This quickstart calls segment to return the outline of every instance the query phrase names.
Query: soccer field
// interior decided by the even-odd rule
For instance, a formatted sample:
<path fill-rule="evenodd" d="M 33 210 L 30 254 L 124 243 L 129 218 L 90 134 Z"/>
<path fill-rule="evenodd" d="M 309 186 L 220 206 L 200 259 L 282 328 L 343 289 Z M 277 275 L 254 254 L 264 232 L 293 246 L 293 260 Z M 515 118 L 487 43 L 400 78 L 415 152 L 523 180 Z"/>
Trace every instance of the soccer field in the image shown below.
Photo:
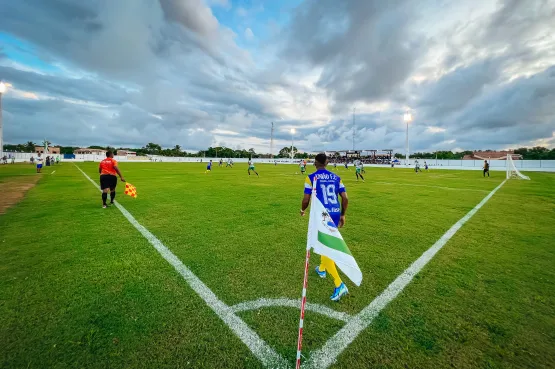
<path fill-rule="evenodd" d="M 137 187 L 138 199 L 125 196 L 120 182 L 117 199 L 124 212 L 116 207 L 101 209 L 100 192 L 80 170 L 98 183 L 98 163 L 67 163 L 45 168 L 37 185 L 28 191 L 24 199 L 0 217 L 0 368 L 248 368 L 294 366 L 308 217 L 299 217 L 304 178 L 293 165 L 256 165 L 261 177 L 247 175 L 247 164 L 238 164 L 232 169 L 215 166 L 212 173 L 204 174 L 205 164 L 153 163 L 121 163 L 120 168 L 128 181 Z M 555 174 L 527 173 L 532 181 L 507 180 L 474 214 L 473 209 L 504 181 L 505 172 L 492 172 L 492 178 L 483 178 L 481 172 L 436 170 L 418 174 L 406 168 L 366 168 L 366 183 L 356 182 L 354 170 L 336 169 L 343 179 L 350 199 L 343 236 L 364 274 L 360 288 L 345 280 L 351 293 L 336 304 L 328 299 L 333 289 L 332 279 L 320 279 L 313 271 L 320 257 L 311 256 L 307 299 L 311 305 L 305 316 L 303 350 L 305 367 L 361 368 L 542 368 L 555 367 Z M 18 183 L 36 177 L 32 165 L 0 165 L 0 184 Z M 415 276 L 403 272 L 445 235 L 446 243 Z M 395 280 L 411 282 L 395 296 L 381 294 Z M 458 230 L 451 228 L 462 219 L 466 221 Z"/>

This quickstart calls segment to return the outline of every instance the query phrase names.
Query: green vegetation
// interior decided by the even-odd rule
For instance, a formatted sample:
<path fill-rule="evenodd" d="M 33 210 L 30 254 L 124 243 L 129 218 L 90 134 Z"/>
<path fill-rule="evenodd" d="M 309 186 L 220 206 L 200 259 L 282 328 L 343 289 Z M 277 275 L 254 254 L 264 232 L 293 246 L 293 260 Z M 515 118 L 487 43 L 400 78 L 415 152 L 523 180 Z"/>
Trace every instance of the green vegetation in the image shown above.
<path fill-rule="evenodd" d="M 195 152 L 191 152 L 183 151 L 180 145 L 176 145 L 172 148 L 164 148 L 160 145 L 155 143 L 149 143 L 141 148 L 129 148 L 92 145 L 88 148 L 116 151 L 118 150 L 135 151 L 139 156 L 156 155 L 172 157 L 205 157 L 228 158 L 268 158 L 273 157 L 268 154 L 258 153 L 252 148 L 248 150 L 242 149 L 234 149 L 222 146 L 214 147 L 209 147 L 208 149 Z M 555 160 L 555 148 L 550 150 L 548 148 L 539 146 L 532 148 L 520 148 L 515 150 L 515 154 L 522 155 L 522 159 L 529 160 Z M 427 152 L 418 152 L 410 154 L 410 158 L 434 159 L 457 160 L 461 159 L 466 155 L 473 154 L 473 151 L 466 150 L 458 152 L 447 151 Z M 9 144 L 4 144 L 4 151 L 9 152 L 33 152 L 36 145 L 32 141 L 25 144 L 19 144 L 15 145 Z M 299 159 L 304 159 L 313 158 L 314 155 L 304 152 L 299 151 L 297 147 L 293 147 L 294 158 Z M 291 158 L 291 146 L 286 146 L 280 150 L 276 158 Z M 71 154 L 80 147 L 69 146 L 60 146 L 61 154 Z M 404 153 L 395 153 L 394 157 L 400 159 L 406 158 Z M 335 152 L 330 155 L 338 159 L 342 157 L 341 152 Z"/>
<path fill-rule="evenodd" d="M 514 154 L 521 155 L 523 160 L 555 160 L 555 148 L 550 150 L 545 147 L 538 146 L 529 149 L 527 148 L 514 149 Z M 466 155 L 470 155 L 475 152 L 470 151 L 465 151 L 456 152 L 448 151 L 426 152 L 418 152 L 410 154 L 410 158 L 435 159 L 435 158 L 443 160 L 460 160 Z M 394 157 L 401 159 L 406 157 L 403 153 L 396 153 Z M 483 151 L 492 151 L 490 150 L 478 150 L 478 152 Z"/>
<path fill-rule="evenodd" d="M 45 168 L 38 185 L 29 191 L 25 199 L 0 218 L 0 368 L 188 368 L 260 368 L 261 363 L 116 208 L 102 209 L 99 191 L 69 162 Z M 554 368 L 555 364 L 555 174 L 527 173 L 532 181 L 509 181 L 459 231 L 413 281 L 339 357 L 333 368 L 444 368 Z M 256 165 L 261 178 L 247 176 L 247 164 L 237 164 L 232 169 L 215 166 L 212 173 L 204 174 L 204 164 L 121 163 L 122 173 L 138 190 L 137 200 L 123 195 L 121 183 L 117 200 L 180 259 L 228 306 L 265 297 L 298 299 L 301 294 L 307 221 L 298 215 L 304 178 L 295 174 L 297 167 L 290 165 Z M 357 288 L 347 281 L 351 294 L 338 303 L 329 302 L 333 282 L 320 279 L 311 271 L 318 262 L 317 254 L 312 256 L 307 301 L 354 315 L 381 293 L 383 289 L 503 180 L 504 172 L 493 172 L 490 179 L 475 171 L 433 171 L 417 174 L 407 168 L 367 169 L 366 183 L 356 182 L 353 170 L 338 169 L 351 199 L 343 235 L 364 274 L 363 284 Z M 299 312 L 295 308 L 273 307 L 239 313 L 242 319 L 293 365 Z M 344 323 L 307 311 L 305 322 L 305 357 L 325 343 Z M 35 176 L 32 165 L 0 165 L 0 182 L 14 176 Z M 90 177 L 97 181 L 97 163 L 79 163 Z"/>

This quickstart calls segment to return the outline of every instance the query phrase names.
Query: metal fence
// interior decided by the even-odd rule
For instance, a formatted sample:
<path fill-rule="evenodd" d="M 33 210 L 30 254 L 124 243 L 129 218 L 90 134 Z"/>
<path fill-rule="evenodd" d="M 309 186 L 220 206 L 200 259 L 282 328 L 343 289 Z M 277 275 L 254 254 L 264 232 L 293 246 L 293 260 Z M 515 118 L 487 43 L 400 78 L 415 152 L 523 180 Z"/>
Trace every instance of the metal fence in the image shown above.
<path fill-rule="evenodd" d="M 426 160 L 418 159 L 422 168 L 425 161 L 431 169 L 481 170 L 483 166 L 483 160 L 436 160 L 434 159 Z M 219 162 L 220 158 L 201 157 L 176 157 L 154 156 L 145 157 L 123 156 L 115 156 L 116 160 L 124 162 L 167 162 L 186 163 L 201 162 L 205 163 L 212 159 L 215 163 Z M 514 160 L 516 168 L 523 171 L 538 171 L 555 172 L 555 160 Z M 299 163 L 301 159 L 288 159 L 282 158 L 270 159 L 266 158 L 262 159 L 257 158 L 252 161 L 256 163 L 274 163 L 274 159 L 279 164 L 295 164 Z M 97 162 L 104 159 L 105 155 L 91 155 L 77 154 L 74 159 L 62 159 L 64 161 L 93 161 Z M 7 153 L 6 151 L 5 155 L 14 155 L 17 162 L 29 161 L 31 157 L 37 157 L 37 154 L 31 153 Z M 489 160 L 491 170 L 505 170 L 506 160 Z M 414 167 L 415 163 L 415 159 L 410 159 L 408 165 L 402 159 L 400 164 L 396 164 L 397 167 Z M 245 163 L 250 159 L 246 158 L 231 158 L 236 163 Z M 387 167 L 390 165 L 380 165 L 364 164 L 368 167 Z M 342 162 L 338 162 L 337 165 L 342 165 Z M 223 158 L 224 163 L 228 158 Z M 63 158 L 63 154 L 59 156 Z"/>

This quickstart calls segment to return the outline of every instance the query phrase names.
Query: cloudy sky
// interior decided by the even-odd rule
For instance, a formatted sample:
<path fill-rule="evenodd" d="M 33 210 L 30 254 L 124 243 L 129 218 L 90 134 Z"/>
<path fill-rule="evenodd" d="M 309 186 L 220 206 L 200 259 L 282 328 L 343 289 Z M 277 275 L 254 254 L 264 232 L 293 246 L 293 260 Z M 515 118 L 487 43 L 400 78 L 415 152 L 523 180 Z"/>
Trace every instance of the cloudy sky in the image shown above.
<path fill-rule="evenodd" d="M 296 129 L 295 144 L 306 151 L 351 149 L 353 133 L 352 110 L 356 110 L 356 149 L 394 149 L 402 152 L 406 135 L 402 115 L 409 109 L 415 118 L 410 127 L 411 151 L 457 149 L 499 149 L 520 146 L 555 146 L 555 0 L 416 0 L 86 0 L 0 0 L 0 79 L 12 85 L 3 98 L 5 142 L 16 143 L 47 138 L 57 144 L 79 146 L 92 144 L 140 147 L 150 142 L 193 150 L 219 145 L 269 152 L 271 122 L 275 123 L 275 152 L 291 143 L 291 127 Z"/>

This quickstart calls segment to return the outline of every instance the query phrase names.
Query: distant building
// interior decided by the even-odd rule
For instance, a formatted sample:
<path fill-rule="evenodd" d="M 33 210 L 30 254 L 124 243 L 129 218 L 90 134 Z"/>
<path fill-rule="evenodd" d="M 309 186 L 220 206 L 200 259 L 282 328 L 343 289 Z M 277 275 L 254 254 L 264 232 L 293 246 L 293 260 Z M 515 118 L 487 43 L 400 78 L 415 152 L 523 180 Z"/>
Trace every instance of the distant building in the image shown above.
<path fill-rule="evenodd" d="M 81 149 L 74 150 L 74 154 L 77 155 L 104 155 L 106 154 L 106 150 L 101 149 L 83 148 L 79 148 Z"/>
<path fill-rule="evenodd" d="M 513 155 L 513 160 L 518 160 L 521 156 L 513 153 L 515 152 L 511 150 L 509 151 L 474 151 L 472 155 L 464 155 L 463 160 L 506 160 L 509 154 Z"/>
<path fill-rule="evenodd" d="M 60 147 L 48 147 L 49 154 L 60 154 Z M 44 154 L 44 146 L 35 146 L 35 153 L 38 154 Z"/>
<path fill-rule="evenodd" d="M 136 152 L 132 151 L 122 150 L 118 150 L 117 152 L 117 156 L 136 156 L 137 154 Z"/>

